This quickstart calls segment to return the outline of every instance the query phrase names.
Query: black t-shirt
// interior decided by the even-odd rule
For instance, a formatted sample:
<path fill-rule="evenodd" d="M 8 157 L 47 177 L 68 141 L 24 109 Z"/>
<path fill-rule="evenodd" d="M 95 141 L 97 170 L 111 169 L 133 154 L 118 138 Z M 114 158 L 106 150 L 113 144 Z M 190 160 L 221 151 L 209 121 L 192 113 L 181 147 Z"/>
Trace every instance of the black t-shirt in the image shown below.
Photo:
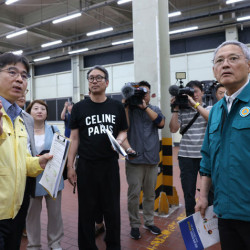
<path fill-rule="evenodd" d="M 128 128 L 127 124 L 125 111 L 123 105 L 119 101 L 108 98 L 104 102 L 100 103 L 95 103 L 89 98 L 83 100 L 79 102 L 74 105 L 71 113 L 71 117 L 69 127 L 72 129 L 79 129 L 80 145 L 79 143 L 78 151 L 79 157 L 90 160 L 98 160 L 106 158 L 114 157 L 118 157 L 118 154 L 111 148 L 111 144 L 103 126 L 108 129 L 112 132 L 114 137 L 116 138 L 120 131 L 126 130 Z"/>

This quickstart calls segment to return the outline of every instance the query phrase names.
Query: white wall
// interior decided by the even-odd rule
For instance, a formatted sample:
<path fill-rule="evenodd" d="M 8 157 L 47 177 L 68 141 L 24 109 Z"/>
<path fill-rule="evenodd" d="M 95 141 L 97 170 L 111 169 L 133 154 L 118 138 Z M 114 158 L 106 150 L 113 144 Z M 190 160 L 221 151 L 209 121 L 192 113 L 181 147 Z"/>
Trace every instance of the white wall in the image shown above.
<path fill-rule="evenodd" d="M 116 93 L 121 92 L 121 88 L 123 87 L 125 83 L 134 81 L 134 63 L 132 62 L 128 62 L 124 63 L 120 63 L 112 65 L 104 65 L 104 66 L 107 70 L 109 74 L 109 85 L 106 91 L 108 93 Z M 85 85 L 83 89 L 84 91 L 85 92 L 81 94 L 88 94 L 88 85 L 87 81 L 85 81 Z M 86 79 L 89 68 L 86 68 L 82 70 L 84 79 Z"/>
<path fill-rule="evenodd" d="M 175 73 L 178 72 L 186 72 L 187 79 L 183 79 L 184 85 L 191 80 L 213 80 L 214 78 L 212 70 L 212 64 L 213 50 L 208 50 L 206 51 L 202 51 L 175 55 L 171 56 L 170 62 L 171 84 L 176 84 Z M 33 99 L 40 99 L 59 98 L 71 96 L 73 95 L 73 81 L 72 72 L 64 72 L 62 73 L 51 74 L 44 76 L 38 76 L 33 79 L 34 92 Z M 109 85 L 107 89 L 107 93 L 116 93 L 120 92 L 125 83 L 134 81 L 134 64 L 133 61 L 127 62 L 103 66 L 109 71 Z M 87 72 L 90 68 L 81 69 L 80 76 L 80 92 L 82 96 L 88 94 Z M 173 142 L 179 142 L 181 137 L 178 132 L 173 135 Z M 170 117 L 167 117 L 167 125 L 169 122 Z M 164 92 L 160 95 L 164 98 Z"/>
<path fill-rule="evenodd" d="M 33 99 L 46 99 L 59 98 L 71 96 L 73 95 L 73 87 L 72 76 L 71 72 L 64 72 L 62 73 L 51 74 L 44 76 L 36 76 L 33 80 L 34 84 L 34 88 Z"/>

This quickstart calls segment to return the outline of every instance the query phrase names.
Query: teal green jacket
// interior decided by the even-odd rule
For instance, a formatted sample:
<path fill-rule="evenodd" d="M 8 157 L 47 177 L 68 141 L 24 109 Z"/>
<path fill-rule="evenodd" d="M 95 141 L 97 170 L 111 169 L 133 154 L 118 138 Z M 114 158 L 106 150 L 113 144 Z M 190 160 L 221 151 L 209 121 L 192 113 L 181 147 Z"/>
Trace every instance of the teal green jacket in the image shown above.
<path fill-rule="evenodd" d="M 207 128 L 201 152 L 203 157 L 201 163 L 201 172 L 211 175 L 213 186 L 214 184 L 214 211 L 220 218 L 227 219 L 235 219 L 245 221 L 250 221 L 250 81 L 248 84 L 238 96 L 233 103 L 230 113 L 228 115 L 225 97 L 216 103 L 210 112 Z"/>

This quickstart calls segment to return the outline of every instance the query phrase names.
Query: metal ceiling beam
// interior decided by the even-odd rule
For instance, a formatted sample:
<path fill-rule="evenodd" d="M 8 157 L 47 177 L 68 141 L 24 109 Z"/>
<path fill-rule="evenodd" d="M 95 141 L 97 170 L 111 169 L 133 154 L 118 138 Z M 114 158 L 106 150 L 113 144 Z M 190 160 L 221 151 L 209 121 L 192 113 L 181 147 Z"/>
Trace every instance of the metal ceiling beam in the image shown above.
<path fill-rule="evenodd" d="M 189 17 L 178 18 L 174 20 L 170 20 L 170 24 L 174 24 L 182 22 L 190 21 L 193 20 L 200 19 L 212 16 L 221 15 L 227 13 L 233 12 L 241 10 L 245 10 L 249 8 L 250 8 L 250 6 L 249 4 L 245 4 L 238 7 L 226 7 L 219 10 L 214 11 L 210 12 L 205 12 L 201 14 Z"/>
<path fill-rule="evenodd" d="M 115 2 L 117 2 L 117 0 L 109 0 L 96 4 L 92 5 L 88 7 L 82 8 L 81 12 L 85 12 L 99 8 L 107 6 Z M 52 21 L 65 16 L 65 14 L 63 14 L 58 16 L 46 19 L 39 22 L 37 22 L 31 25 L 26 26 L 24 27 L 28 30 L 38 27 L 44 24 L 46 24 L 52 22 Z M 4 37 L 14 32 L 12 31 L 4 34 L 2 34 L 0 36 L 0 38 Z M 73 11 L 67 14 L 69 14 L 70 15 L 78 12 L 80 11 Z"/>

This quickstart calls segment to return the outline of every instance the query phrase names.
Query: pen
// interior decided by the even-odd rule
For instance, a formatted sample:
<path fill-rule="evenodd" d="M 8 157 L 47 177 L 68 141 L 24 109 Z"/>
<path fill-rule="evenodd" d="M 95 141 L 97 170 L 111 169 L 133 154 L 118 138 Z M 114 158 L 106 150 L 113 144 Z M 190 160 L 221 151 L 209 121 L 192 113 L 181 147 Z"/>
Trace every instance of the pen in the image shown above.
<path fill-rule="evenodd" d="M 74 185 L 73 190 L 73 194 L 75 194 L 76 186 L 76 182 L 74 182 L 74 183 L 73 187 Z"/>

